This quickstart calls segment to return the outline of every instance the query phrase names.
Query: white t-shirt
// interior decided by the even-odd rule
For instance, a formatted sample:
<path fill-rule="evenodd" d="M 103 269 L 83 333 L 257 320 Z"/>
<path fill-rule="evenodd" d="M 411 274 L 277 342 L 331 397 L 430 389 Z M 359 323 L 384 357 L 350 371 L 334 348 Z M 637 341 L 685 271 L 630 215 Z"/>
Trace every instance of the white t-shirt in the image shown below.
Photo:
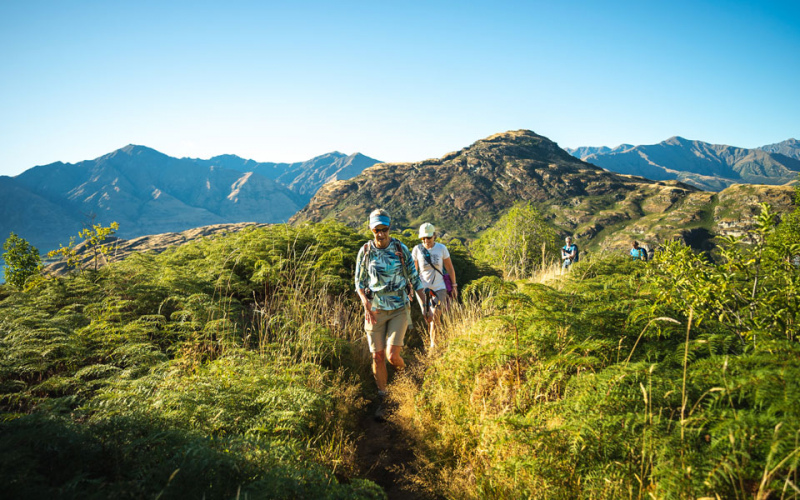
<path fill-rule="evenodd" d="M 426 261 L 423 249 L 425 244 L 418 244 L 413 248 L 412 255 L 419 270 L 420 277 L 425 287 L 435 291 L 446 289 L 443 276 L 438 272 Z M 428 250 L 432 264 L 442 273 L 446 273 L 444 266 L 444 259 L 451 257 L 445 245 L 437 242 L 432 248 Z"/>

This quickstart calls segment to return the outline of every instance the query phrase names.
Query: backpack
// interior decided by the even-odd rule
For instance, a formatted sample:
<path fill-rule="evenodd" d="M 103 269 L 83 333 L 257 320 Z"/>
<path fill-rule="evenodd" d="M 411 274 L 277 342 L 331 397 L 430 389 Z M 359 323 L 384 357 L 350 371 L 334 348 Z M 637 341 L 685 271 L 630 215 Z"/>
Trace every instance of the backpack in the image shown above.
<path fill-rule="evenodd" d="M 577 262 L 579 259 L 579 250 L 577 246 L 578 245 L 572 245 L 575 249 L 575 256 L 572 260 L 572 262 Z M 562 249 L 563 250 L 568 253 L 570 253 L 570 248 L 572 248 L 565 245 Z"/>

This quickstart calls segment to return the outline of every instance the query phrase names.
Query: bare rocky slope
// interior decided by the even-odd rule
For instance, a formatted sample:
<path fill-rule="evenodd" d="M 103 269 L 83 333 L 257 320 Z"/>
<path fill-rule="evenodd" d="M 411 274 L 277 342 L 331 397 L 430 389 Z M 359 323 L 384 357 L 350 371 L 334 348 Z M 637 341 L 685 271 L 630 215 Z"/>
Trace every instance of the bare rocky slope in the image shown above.
<path fill-rule="evenodd" d="M 791 137 L 790 139 L 777 143 L 761 146 L 760 149 L 770 153 L 774 153 L 798 160 L 800 160 L 800 141 Z"/>
<path fill-rule="evenodd" d="M 333 180 L 343 180 L 351 178 L 360 173 L 366 168 L 380 162 L 359 153 L 348 155 L 337 152 L 331 152 L 311 159 L 307 161 L 291 163 L 256 162 L 252 160 L 246 160 L 234 155 L 225 155 L 214 157 L 208 160 L 193 160 L 198 164 L 206 166 L 217 166 L 243 172 L 254 172 L 275 181 L 287 187 L 299 196 L 301 205 L 305 205 L 322 185 Z"/>

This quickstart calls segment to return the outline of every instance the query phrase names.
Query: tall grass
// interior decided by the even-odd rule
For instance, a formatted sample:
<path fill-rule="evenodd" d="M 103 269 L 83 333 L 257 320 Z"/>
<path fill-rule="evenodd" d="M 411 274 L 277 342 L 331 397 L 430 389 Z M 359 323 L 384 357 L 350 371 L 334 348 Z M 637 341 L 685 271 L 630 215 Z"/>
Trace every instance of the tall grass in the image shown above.
<path fill-rule="evenodd" d="M 138 255 L 117 264 L 65 278 L 43 280 L 29 291 L 4 294 L 0 305 L 0 477 L 11 497 L 308 498 L 382 498 L 384 493 L 374 484 L 354 478 L 357 413 L 364 407 L 361 376 L 370 372 L 356 309 L 347 300 L 349 257 L 363 238 L 353 231 L 327 223 L 298 229 L 280 226 L 201 241 L 157 255 Z"/>
<path fill-rule="evenodd" d="M 544 284 L 537 278 L 511 284 L 485 278 L 465 291 L 466 303 L 446 319 L 441 333 L 446 345 L 391 389 L 401 406 L 394 419 L 415 442 L 418 450 L 413 482 L 432 493 L 457 498 L 800 498 L 797 487 L 800 383 L 800 350 L 796 343 L 771 337 L 768 349 L 743 349 L 736 336 L 712 321 L 692 321 L 690 310 L 677 310 L 657 300 L 658 293 L 675 284 L 669 276 L 647 278 L 648 264 L 604 258 L 577 263 L 570 272 Z"/>

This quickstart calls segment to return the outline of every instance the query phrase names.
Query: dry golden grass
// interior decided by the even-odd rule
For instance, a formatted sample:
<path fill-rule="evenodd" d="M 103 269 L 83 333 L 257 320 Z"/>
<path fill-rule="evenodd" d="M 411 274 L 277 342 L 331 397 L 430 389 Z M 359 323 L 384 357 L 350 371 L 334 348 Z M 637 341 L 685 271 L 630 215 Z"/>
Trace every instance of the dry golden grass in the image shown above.
<path fill-rule="evenodd" d="M 483 344 L 492 344 L 493 335 L 486 335 L 486 330 L 477 331 L 476 326 L 487 315 L 478 302 L 468 301 L 462 304 L 455 304 L 444 318 L 438 336 L 439 342 L 435 350 L 430 350 L 404 373 L 392 382 L 390 393 L 392 399 L 397 405 L 397 410 L 391 415 L 391 420 L 418 448 L 412 470 L 406 472 L 406 479 L 419 489 L 435 495 L 447 490 L 453 498 L 474 498 L 476 472 L 481 471 L 496 459 L 478 455 L 456 466 L 433 458 L 437 456 L 435 450 L 426 449 L 425 445 L 432 433 L 438 434 L 439 443 L 466 451 L 462 440 L 467 439 L 461 426 L 445 426 L 435 416 L 444 412 L 459 411 L 459 401 L 464 395 L 447 392 L 443 387 L 435 390 L 432 398 L 422 403 L 420 391 L 426 371 L 433 368 L 441 369 L 446 365 L 460 362 L 458 350 L 450 347 L 461 339 L 467 339 Z M 471 434 L 484 436 L 488 438 L 496 431 L 488 421 L 474 422 Z M 490 378 L 508 378 L 509 374 L 501 370 L 487 377 L 486 383 L 481 385 L 489 390 Z M 436 409 L 419 410 L 419 404 L 428 404 Z M 508 402 L 509 395 L 505 395 L 500 398 Z"/>

